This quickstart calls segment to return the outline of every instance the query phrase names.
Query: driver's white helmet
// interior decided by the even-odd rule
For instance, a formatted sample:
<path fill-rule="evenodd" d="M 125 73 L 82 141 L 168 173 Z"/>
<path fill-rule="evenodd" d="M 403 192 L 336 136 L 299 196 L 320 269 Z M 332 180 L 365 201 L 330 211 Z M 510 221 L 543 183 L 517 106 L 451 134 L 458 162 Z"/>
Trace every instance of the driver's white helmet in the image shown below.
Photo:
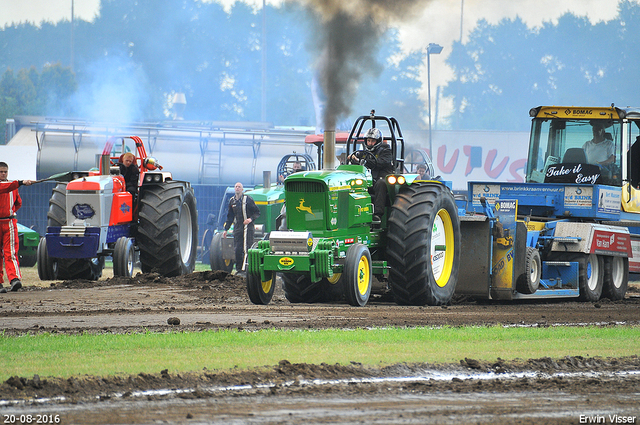
<path fill-rule="evenodd" d="M 376 128 L 370 128 L 365 134 L 364 138 L 365 140 L 365 147 L 369 149 L 373 149 L 374 148 L 381 143 L 383 139 L 383 135 L 380 129 Z M 376 140 L 375 144 L 371 147 L 370 147 L 366 144 L 366 140 L 370 138 L 372 138 Z"/>

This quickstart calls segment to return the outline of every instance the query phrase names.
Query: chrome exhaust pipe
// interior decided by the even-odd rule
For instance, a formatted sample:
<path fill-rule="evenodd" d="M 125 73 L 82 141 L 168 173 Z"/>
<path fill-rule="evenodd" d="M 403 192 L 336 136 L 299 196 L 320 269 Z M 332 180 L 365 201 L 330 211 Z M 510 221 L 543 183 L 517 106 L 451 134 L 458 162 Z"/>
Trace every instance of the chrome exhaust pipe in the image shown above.
<path fill-rule="evenodd" d="M 263 186 L 266 190 L 267 189 L 271 188 L 271 171 L 267 170 L 265 171 L 263 171 Z"/>
<path fill-rule="evenodd" d="M 335 154 L 336 150 L 335 145 L 335 130 L 325 130 L 324 133 L 323 163 L 324 164 L 323 168 L 326 170 L 331 170 L 335 169 L 336 165 L 336 158 Z"/>

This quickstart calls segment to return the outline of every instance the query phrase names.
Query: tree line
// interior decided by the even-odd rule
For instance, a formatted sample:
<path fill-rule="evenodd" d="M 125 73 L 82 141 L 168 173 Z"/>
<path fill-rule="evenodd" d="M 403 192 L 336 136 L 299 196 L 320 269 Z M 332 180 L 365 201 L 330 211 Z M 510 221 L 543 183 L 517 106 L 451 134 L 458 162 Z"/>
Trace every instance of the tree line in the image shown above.
<path fill-rule="evenodd" d="M 504 20 L 493 26 L 481 20 L 465 44 L 456 43 L 446 61 L 455 71 L 455 79 L 444 88 L 443 95 L 454 99 L 454 112 L 449 118 L 448 127 L 456 129 L 475 129 L 527 131 L 530 124 L 528 112 L 531 108 L 542 105 L 577 106 L 608 106 L 612 103 L 622 107 L 640 105 L 640 87 L 635 83 L 640 75 L 637 65 L 640 61 L 640 5 L 635 1 L 623 0 L 618 3 L 618 13 L 614 20 L 593 24 L 585 17 L 577 17 L 568 13 L 559 18 L 557 24 L 545 23 L 539 28 L 528 28 L 521 19 Z"/>
<path fill-rule="evenodd" d="M 129 102 L 135 103 L 135 120 L 157 120 L 170 118 L 169 108 L 173 93 L 184 92 L 188 103 L 183 117 L 188 120 L 221 121 L 260 121 L 262 109 L 263 25 L 261 8 L 257 10 L 239 1 L 227 12 L 218 3 L 196 0 L 102 0 L 99 14 L 93 22 L 76 21 L 71 44 L 71 22 L 13 25 L 0 30 L 0 69 L 9 75 L 22 76 L 52 67 L 70 72 L 73 81 L 59 81 L 64 87 L 55 88 L 53 103 L 37 95 L 35 100 L 17 90 L 0 92 L 0 96 L 8 106 L 2 110 L 2 121 L 13 112 L 85 117 L 89 113 L 87 104 L 100 104 L 100 96 L 108 97 L 119 89 Z M 315 113 L 311 90 L 315 53 L 309 39 L 317 18 L 301 5 L 286 3 L 283 7 L 266 7 L 266 88 L 266 121 L 279 125 L 315 125 Z M 389 57 L 398 56 L 401 47 L 396 32 L 390 29 L 381 41 L 376 56 L 382 65 L 376 77 L 361 82 L 353 108 L 357 116 L 375 107 L 391 115 L 402 115 L 419 127 L 424 108 L 418 97 L 417 69 L 422 59 L 421 52 L 414 52 L 391 64 Z M 109 82 L 116 90 L 104 89 Z"/>
<path fill-rule="evenodd" d="M 226 12 L 219 3 L 196 0 L 102 0 L 99 14 L 93 22 L 75 21 L 72 35 L 70 22 L 10 25 L 0 31 L 0 126 L 4 126 L 5 119 L 16 114 L 52 115 L 86 118 L 90 110 L 87 105 L 104 103 L 103 97 L 117 93 L 125 93 L 137 120 L 160 120 L 170 117 L 169 105 L 173 93 L 184 92 L 188 100 L 184 119 L 207 121 L 260 121 L 262 117 L 262 69 L 266 69 L 266 120 L 277 125 L 316 125 L 311 89 L 318 52 L 311 41 L 319 19 L 298 3 L 286 2 L 281 7 L 266 7 L 266 61 L 263 65 L 263 12 L 238 1 Z M 528 130 L 528 109 L 540 105 L 633 105 L 637 103 L 636 64 L 640 62 L 640 6 L 635 0 L 620 0 L 615 20 L 593 24 L 588 19 L 567 13 L 555 23 L 547 22 L 539 28 L 528 28 L 520 18 L 505 20 L 493 25 L 481 20 L 465 43 L 456 42 L 446 59 L 455 76 L 440 92 L 453 101 L 453 111 L 439 119 L 438 129 Z M 379 113 L 397 116 L 405 129 L 425 128 L 427 104 L 418 96 L 423 84 L 418 73 L 425 60 L 424 51 L 403 52 L 395 29 L 390 29 L 375 47 L 378 72 L 360 81 L 352 107 L 353 116 L 365 114 L 374 107 Z M 106 83 L 112 83 L 118 90 L 111 90 Z"/>

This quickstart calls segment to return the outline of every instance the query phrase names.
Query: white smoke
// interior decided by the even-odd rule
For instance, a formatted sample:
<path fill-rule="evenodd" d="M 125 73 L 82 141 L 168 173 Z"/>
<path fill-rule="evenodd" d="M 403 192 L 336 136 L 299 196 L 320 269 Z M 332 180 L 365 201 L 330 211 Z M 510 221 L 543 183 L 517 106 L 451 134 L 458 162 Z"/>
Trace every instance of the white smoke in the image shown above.
<path fill-rule="evenodd" d="M 128 123 L 137 122 L 144 120 L 149 100 L 147 79 L 142 69 L 130 60 L 112 55 L 85 67 L 84 71 L 76 93 L 72 100 L 76 115 L 91 120 L 101 122 Z"/>

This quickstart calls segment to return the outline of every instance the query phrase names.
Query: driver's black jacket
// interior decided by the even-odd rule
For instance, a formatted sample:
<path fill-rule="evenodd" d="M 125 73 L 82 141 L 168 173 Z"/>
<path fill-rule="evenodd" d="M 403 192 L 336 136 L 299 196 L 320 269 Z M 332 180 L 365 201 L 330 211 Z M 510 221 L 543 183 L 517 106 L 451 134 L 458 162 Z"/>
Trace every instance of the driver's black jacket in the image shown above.
<path fill-rule="evenodd" d="M 388 144 L 384 143 L 380 143 L 368 150 L 376 159 L 375 161 L 369 156 L 360 151 L 357 155 L 360 157 L 364 156 L 365 161 L 364 165 L 371 170 L 374 182 L 380 178 L 390 174 L 394 173 L 393 160 L 393 156 L 392 151 Z"/>

